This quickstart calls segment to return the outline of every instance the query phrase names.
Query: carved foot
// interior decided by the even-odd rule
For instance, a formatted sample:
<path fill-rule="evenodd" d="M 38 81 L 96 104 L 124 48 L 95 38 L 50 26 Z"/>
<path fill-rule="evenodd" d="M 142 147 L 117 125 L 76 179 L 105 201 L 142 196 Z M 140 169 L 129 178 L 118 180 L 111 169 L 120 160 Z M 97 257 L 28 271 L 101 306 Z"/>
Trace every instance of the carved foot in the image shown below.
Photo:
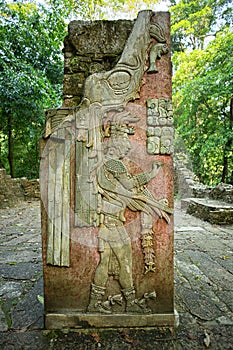
<path fill-rule="evenodd" d="M 89 304 L 87 308 L 87 312 L 96 313 L 100 313 L 111 314 L 111 307 L 103 301 L 103 299 L 105 294 L 106 288 L 101 286 L 96 285 L 93 283 L 92 282 L 91 289 L 90 300 Z"/>
<path fill-rule="evenodd" d="M 94 313 L 99 313 L 110 314 L 112 313 L 111 309 L 106 307 L 103 302 L 99 302 L 93 303 L 91 301 L 87 309 L 87 312 Z"/>
<path fill-rule="evenodd" d="M 126 289 L 122 290 L 123 293 L 126 300 L 126 307 L 125 311 L 128 313 L 150 313 L 151 311 L 146 305 L 144 301 L 136 299 L 135 296 L 135 291 L 134 287 L 133 287 Z"/>
<path fill-rule="evenodd" d="M 141 305 L 138 299 L 136 299 L 134 300 L 126 305 L 126 312 L 129 313 L 151 313 L 152 311 L 152 310 L 144 305 Z"/>

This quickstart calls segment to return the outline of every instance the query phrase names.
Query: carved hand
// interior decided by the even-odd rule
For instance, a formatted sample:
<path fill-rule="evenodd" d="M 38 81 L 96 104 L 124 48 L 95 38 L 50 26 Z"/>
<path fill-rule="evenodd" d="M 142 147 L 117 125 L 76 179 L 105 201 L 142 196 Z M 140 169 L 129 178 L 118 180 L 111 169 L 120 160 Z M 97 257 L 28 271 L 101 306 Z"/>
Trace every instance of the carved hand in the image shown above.
<path fill-rule="evenodd" d="M 164 163 L 156 161 L 152 163 L 152 169 L 150 173 L 151 179 L 155 177 L 157 174 L 160 168 L 160 167 L 164 165 Z"/>

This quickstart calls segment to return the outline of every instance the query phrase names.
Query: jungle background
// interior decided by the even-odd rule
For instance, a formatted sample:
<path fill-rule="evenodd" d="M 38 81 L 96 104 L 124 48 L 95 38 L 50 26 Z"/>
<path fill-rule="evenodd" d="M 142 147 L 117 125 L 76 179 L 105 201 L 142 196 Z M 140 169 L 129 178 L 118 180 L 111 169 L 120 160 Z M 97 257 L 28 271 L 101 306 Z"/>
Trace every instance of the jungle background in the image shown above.
<path fill-rule="evenodd" d="M 158 11 L 166 9 L 171 13 L 172 59 L 173 65 L 173 103 L 176 133 L 175 142 L 175 152 L 187 155 L 193 170 L 203 184 L 214 185 L 220 182 L 233 184 L 233 8 L 232 0 L 189 0 L 151 1 L 115 0 L 110 2 L 103 0 L 78 0 L 4 1 L 0 0 L 0 146 L 0 168 L 5 168 L 12 177 L 39 178 L 39 141 L 43 132 L 46 109 L 60 107 L 62 99 L 63 65 L 62 47 L 69 21 L 75 19 L 90 20 L 123 18 L 135 19 L 138 11 L 146 8 Z"/>

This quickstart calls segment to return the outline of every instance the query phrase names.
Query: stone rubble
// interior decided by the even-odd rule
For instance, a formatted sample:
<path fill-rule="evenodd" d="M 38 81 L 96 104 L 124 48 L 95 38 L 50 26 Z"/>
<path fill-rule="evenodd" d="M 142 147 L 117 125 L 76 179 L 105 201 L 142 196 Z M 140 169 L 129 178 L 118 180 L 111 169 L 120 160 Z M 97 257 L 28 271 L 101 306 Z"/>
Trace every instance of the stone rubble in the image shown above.
<path fill-rule="evenodd" d="M 214 224 L 227 225 L 233 224 L 233 186 L 229 184 L 221 183 L 213 187 L 202 184 L 188 167 L 187 161 L 184 159 L 180 159 L 181 155 L 176 153 L 175 170 L 175 191 L 181 200 L 182 209 L 186 210 L 187 213 Z"/>
<path fill-rule="evenodd" d="M 37 179 L 28 180 L 26 177 L 20 178 L 13 178 L 6 173 L 6 169 L 0 169 L 0 208 L 6 208 L 18 203 L 24 200 L 40 200 L 40 187 L 39 180 Z"/>

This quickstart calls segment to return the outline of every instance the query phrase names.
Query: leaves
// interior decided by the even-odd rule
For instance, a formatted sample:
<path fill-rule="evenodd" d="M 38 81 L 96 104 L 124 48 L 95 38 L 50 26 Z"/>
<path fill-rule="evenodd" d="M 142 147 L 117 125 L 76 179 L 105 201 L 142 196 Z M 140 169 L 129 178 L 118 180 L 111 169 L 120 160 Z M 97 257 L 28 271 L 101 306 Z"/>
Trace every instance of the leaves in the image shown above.
<path fill-rule="evenodd" d="M 52 13 L 50 9 L 43 7 L 38 7 L 33 3 L 0 3 L 1 22 L 0 33 L 2 39 L 0 49 L 0 98 L 1 102 L 0 117 L 1 161 L 8 170 L 8 160 L 11 154 L 11 162 L 15 158 L 16 170 L 15 176 L 38 177 L 39 160 L 38 141 L 41 136 L 44 124 L 44 109 L 51 108 L 59 105 L 61 100 L 62 82 L 62 70 L 63 62 L 61 54 L 61 42 L 65 35 L 66 24 L 64 18 L 60 17 L 60 13 Z M 10 143 L 8 135 L 12 135 Z M 13 157 L 16 151 L 18 156 Z"/>
<path fill-rule="evenodd" d="M 210 338 L 210 337 L 206 330 L 204 330 L 204 334 L 205 336 L 203 340 L 204 345 L 208 348 L 210 345 L 210 341 L 211 343 Z"/>
<path fill-rule="evenodd" d="M 192 158 L 195 173 L 199 176 L 200 180 L 207 184 L 214 184 L 221 182 L 223 169 L 223 161 L 226 156 L 228 160 L 228 173 L 225 181 L 230 183 L 232 181 L 231 177 L 233 156 L 232 152 L 233 146 L 232 142 L 233 138 L 233 134 L 232 125 L 230 121 L 230 101 L 232 94 L 233 67 L 229 53 L 233 50 L 233 33 L 228 27 L 216 34 L 216 38 L 204 49 L 193 50 L 190 52 L 177 53 L 174 57 L 174 62 L 176 69 L 173 81 L 174 87 L 174 110 L 176 118 L 176 128 L 177 132 L 184 140 Z"/>
<path fill-rule="evenodd" d="M 44 304 L 44 297 L 40 295 L 37 295 L 37 299 L 43 306 Z"/>
<path fill-rule="evenodd" d="M 172 5 L 170 8 L 171 15 L 171 31 L 174 51 L 183 51 L 188 48 L 193 50 L 198 49 L 203 49 L 206 39 L 210 36 L 214 36 L 217 28 L 231 25 L 233 21 L 233 12 L 232 5 L 230 0 L 212 0 L 190 1 L 181 0 L 179 1 L 171 1 Z"/>

